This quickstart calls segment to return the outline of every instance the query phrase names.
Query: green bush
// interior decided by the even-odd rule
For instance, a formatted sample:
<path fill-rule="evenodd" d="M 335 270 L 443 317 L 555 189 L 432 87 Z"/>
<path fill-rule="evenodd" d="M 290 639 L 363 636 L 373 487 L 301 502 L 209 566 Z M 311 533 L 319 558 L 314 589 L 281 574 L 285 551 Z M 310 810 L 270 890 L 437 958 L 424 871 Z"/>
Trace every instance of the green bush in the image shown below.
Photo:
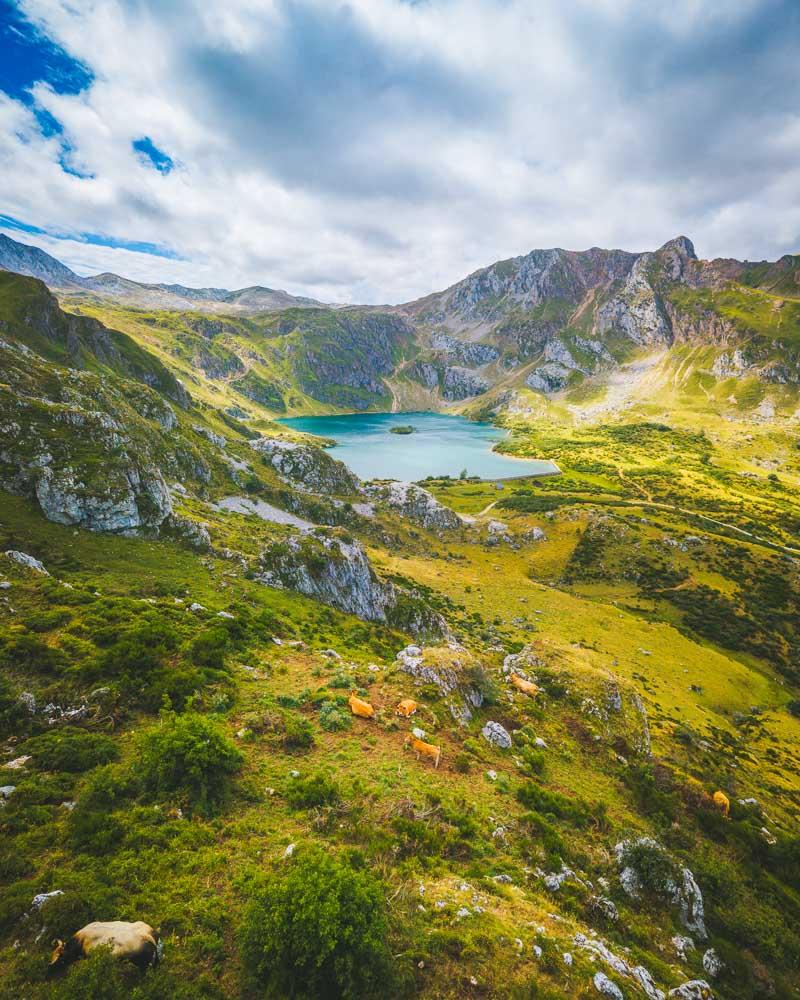
<path fill-rule="evenodd" d="M 110 737 L 72 728 L 61 728 L 30 739 L 23 746 L 23 752 L 32 756 L 34 765 L 41 770 L 53 771 L 82 772 L 117 759 L 118 751 L 115 741 Z"/>
<path fill-rule="evenodd" d="M 338 785 L 324 774 L 320 772 L 305 778 L 293 779 L 286 791 L 286 798 L 290 806 L 297 809 L 337 805 L 341 800 L 341 793 Z"/>
<path fill-rule="evenodd" d="M 78 850 L 94 854 L 105 854 L 112 850 L 122 841 L 124 834 L 123 825 L 113 813 L 123 807 L 138 792 L 138 785 L 132 774 L 119 767 L 107 766 L 96 770 L 81 793 L 68 821 L 68 833 L 71 844 Z"/>
<path fill-rule="evenodd" d="M 59 675 L 68 665 L 67 657 L 60 649 L 49 646 L 34 635 L 14 629 L 0 635 L 0 667 L 20 669 L 48 675 Z"/>
<path fill-rule="evenodd" d="M 265 987 L 267 996 L 289 1000 L 304 998 L 319 1000 L 355 1000 L 392 995 L 392 968 L 388 946 L 388 922 L 384 888 L 373 875 L 319 849 L 308 847 L 297 852 L 284 873 L 259 884 L 244 915 L 241 938 L 245 964 L 255 981 Z"/>
<path fill-rule="evenodd" d="M 287 750 L 298 749 L 308 749 L 314 744 L 314 734 L 312 724 L 300 715 L 288 712 L 284 714 L 282 743 Z"/>
<path fill-rule="evenodd" d="M 635 872 L 642 891 L 651 896 L 662 898 L 669 895 L 678 883 L 678 867 L 661 846 L 647 840 L 640 840 L 625 845 L 622 852 L 620 863 L 624 868 L 630 868 Z"/>
<path fill-rule="evenodd" d="M 321 703 L 319 710 L 319 722 L 321 727 L 327 731 L 339 731 L 351 728 L 352 720 L 349 711 L 344 708 L 333 701 L 328 700 Z"/>
<path fill-rule="evenodd" d="M 568 797 L 557 792 L 551 792 L 532 782 L 528 782 L 517 791 L 517 798 L 522 804 L 547 818 L 560 819 L 575 827 L 581 828 L 592 825 L 603 829 L 606 824 L 606 806 L 604 802 L 590 803 L 576 797 Z"/>
<path fill-rule="evenodd" d="M 189 808 L 202 814 L 212 812 L 225 798 L 229 790 L 231 777 L 239 770 L 243 757 L 217 725 L 206 718 L 192 712 L 181 716 L 169 715 L 163 725 L 146 732 L 139 740 L 139 776 L 145 790 L 158 795 L 177 793 Z"/>

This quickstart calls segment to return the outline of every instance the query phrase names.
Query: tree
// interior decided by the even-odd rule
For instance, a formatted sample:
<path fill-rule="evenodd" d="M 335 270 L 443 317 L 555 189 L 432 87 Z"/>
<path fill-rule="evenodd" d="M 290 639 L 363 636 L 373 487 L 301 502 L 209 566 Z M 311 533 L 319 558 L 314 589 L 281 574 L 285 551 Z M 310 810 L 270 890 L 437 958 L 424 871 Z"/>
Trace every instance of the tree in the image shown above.
<path fill-rule="evenodd" d="M 257 887 L 243 918 L 242 947 L 247 966 L 255 980 L 266 988 L 268 996 L 290 1000 L 348 1000 L 391 995 L 392 968 L 387 943 L 388 922 L 385 895 L 380 881 L 367 871 L 354 868 L 345 861 L 311 846 L 297 850 L 280 877 L 264 879 Z"/>

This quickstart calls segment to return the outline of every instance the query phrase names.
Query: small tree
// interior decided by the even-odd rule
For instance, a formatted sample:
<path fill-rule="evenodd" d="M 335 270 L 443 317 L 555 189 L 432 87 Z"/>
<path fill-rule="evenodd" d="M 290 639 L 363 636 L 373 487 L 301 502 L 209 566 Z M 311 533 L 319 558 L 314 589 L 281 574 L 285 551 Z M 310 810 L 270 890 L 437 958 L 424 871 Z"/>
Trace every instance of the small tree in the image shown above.
<path fill-rule="evenodd" d="M 218 726 L 203 716 L 193 713 L 182 715 L 166 714 L 164 725 L 147 731 L 140 740 L 139 752 L 140 779 L 145 790 L 158 794 L 179 792 L 193 810 L 205 814 L 209 813 L 222 802 L 228 793 L 231 777 L 241 766 L 242 756 Z"/>
<path fill-rule="evenodd" d="M 256 981 L 266 987 L 267 996 L 290 1000 L 327 1000 L 387 996 L 392 994 L 391 966 L 387 940 L 388 927 L 386 902 L 382 885 L 370 872 L 353 868 L 346 862 L 314 846 L 298 850 L 281 876 L 265 880 L 257 887 L 242 923 L 242 946 L 246 963 Z"/>

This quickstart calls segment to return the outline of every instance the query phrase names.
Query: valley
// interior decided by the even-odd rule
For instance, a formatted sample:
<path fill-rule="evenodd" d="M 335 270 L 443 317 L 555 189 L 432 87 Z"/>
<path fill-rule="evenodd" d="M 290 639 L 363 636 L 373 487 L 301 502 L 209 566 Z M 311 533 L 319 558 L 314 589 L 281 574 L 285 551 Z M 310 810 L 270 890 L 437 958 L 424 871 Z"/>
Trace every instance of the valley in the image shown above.
<path fill-rule="evenodd" d="M 0 996 L 75 1000 L 322 997 L 752 1000 L 800 996 L 800 388 L 800 257 L 762 264 L 699 260 L 683 236 L 652 252 L 541 250 L 485 268 L 444 291 L 404 305 L 332 307 L 269 289 L 188 289 L 66 274 L 57 260 L 0 243 L 0 424 Z M 93 920 L 143 919 L 160 931 L 164 959 L 144 974 L 100 951 L 55 978 L 47 975 L 51 944 Z M 435 759 L 413 749 L 415 739 L 439 750 Z M 354 715 L 352 693 L 375 711 Z"/>

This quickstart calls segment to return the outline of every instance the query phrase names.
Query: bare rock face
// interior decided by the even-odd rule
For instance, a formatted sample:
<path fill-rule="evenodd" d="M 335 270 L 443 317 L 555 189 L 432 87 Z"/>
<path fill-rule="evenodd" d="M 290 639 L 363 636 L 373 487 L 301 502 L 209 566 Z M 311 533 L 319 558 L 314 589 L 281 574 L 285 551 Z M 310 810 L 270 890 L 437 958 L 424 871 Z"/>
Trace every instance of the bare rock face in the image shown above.
<path fill-rule="evenodd" d="M 317 493 L 350 495 L 360 489 L 360 481 L 344 464 L 330 457 L 324 450 L 311 445 L 271 438 L 259 438 L 251 443 L 251 447 L 261 455 L 285 481 L 308 491 Z"/>
<path fill-rule="evenodd" d="M 490 386 L 490 381 L 470 369 L 458 366 L 445 367 L 442 384 L 442 396 L 449 401 L 463 400 L 487 391 Z"/>
<path fill-rule="evenodd" d="M 456 513 L 442 504 L 428 491 L 412 483 L 396 481 L 385 484 L 374 484 L 367 487 L 366 491 L 369 496 L 383 503 L 409 520 L 429 530 L 438 531 L 453 531 L 462 527 L 463 523 Z"/>
<path fill-rule="evenodd" d="M 276 543 L 263 551 L 260 558 L 261 571 L 255 578 L 270 586 L 294 590 L 321 602 L 369 621 L 385 621 L 398 628 L 419 636 L 440 637 L 446 630 L 445 621 L 414 593 L 380 580 L 374 571 L 362 546 L 358 541 L 350 541 L 316 532 L 311 532 Z"/>
<path fill-rule="evenodd" d="M 409 646 L 399 652 L 396 659 L 398 667 L 422 683 L 435 685 L 444 697 L 451 715 L 459 724 L 464 725 L 472 719 L 472 709 L 481 707 L 484 698 L 467 676 L 473 664 L 469 652 L 455 644 L 450 645 L 423 649 L 418 646 Z"/>
<path fill-rule="evenodd" d="M 257 579 L 269 585 L 291 589 L 366 620 L 387 621 L 387 613 L 394 605 L 396 598 L 393 586 L 380 581 L 372 568 L 361 544 L 322 535 L 306 535 L 301 538 L 290 537 L 285 543 L 277 543 L 262 553 L 261 560 L 262 570 Z"/>
<path fill-rule="evenodd" d="M 437 330 L 431 336 L 431 349 L 456 361 L 461 365 L 468 367 L 480 367 L 491 363 L 497 360 L 500 354 L 496 347 L 492 345 L 456 339 L 443 330 Z"/>
<path fill-rule="evenodd" d="M 108 478 L 102 492 L 88 490 L 76 471 L 70 468 L 44 469 L 35 487 L 36 496 L 43 512 L 49 520 L 66 525 L 82 527 L 92 531 L 121 533 L 158 528 L 172 512 L 172 504 L 169 490 L 159 470 L 154 467 L 142 469 L 132 466 Z"/>

